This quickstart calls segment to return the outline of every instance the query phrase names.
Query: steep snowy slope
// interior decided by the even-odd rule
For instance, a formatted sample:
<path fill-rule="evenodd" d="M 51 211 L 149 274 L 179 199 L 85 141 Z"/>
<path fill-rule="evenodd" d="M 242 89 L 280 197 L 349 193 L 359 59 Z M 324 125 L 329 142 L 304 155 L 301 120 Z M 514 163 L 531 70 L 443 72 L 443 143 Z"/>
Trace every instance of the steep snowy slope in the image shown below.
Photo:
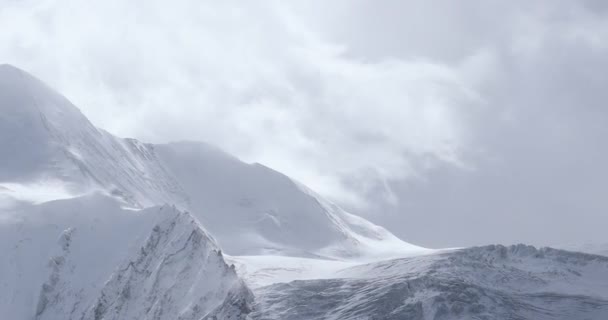
<path fill-rule="evenodd" d="M 151 208 L 141 211 L 124 210 L 116 200 L 102 195 L 91 195 L 72 199 L 55 201 L 37 205 L 14 202 L 0 211 L 0 251 L 4 257 L 0 262 L 0 307 L 2 318 L 11 319 L 177 319 L 201 319 L 207 316 L 222 315 L 221 319 L 243 319 L 248 312 L 252 296 L 249 290 L 238 277 L 233 269 L 227 265 L 215 243 L 191 216 L 168 206 Z"/>
<path fill-rule="evenodd" d="M 527 246 L 519 245 L 509 247 L 491 246 L 457 250 L 416 257 L 385 261 L 348 268 L 335 272 L 332 279 L 304 280 L 276 284 L 256 289 L 257 304 L 252 319 L 325 319 L 329 320 L 380 319 L 595 319 L 608 319 L 608 257 L 576 253 L 553 249 L 537 249 Z"/>
<path fill-rule="evenodd" d="M 222 319 L 244 319 L 250 311 L 249 304 L 253 297 L 248 289 L 238 278 L 234 269 L 226 264 L 221 253 L 195 220 L 187 213 L 172 214 L 153 228 L 152 232 L 139 252 L 132 258 L 121 265 L 106 284 L 94 306 L 87 311 L 84 319 L 172 319 L 195 320 L 218 317 Z"/>
<path fill-rule="evenodd" d="M 218 239 L 222 247 L 231 254 L 281 254 L 301 256 L 317 256 L 341 258 L 383 257 L 424 252 L 424 249 L 403 242 L 384 229 L 349 213 L 323 199 L 311 191 L 282 174 L 259 164 L 247 164 L 209 145 L 195 142 L 183 142 L 155 146 L 155 153 L 175 176 L 191 199 L 191 206 L 194 212 L 207 212 L 212 214 L 199 217 L 203 223 Z"/>
<path fill-rule="evenodd" d="M 386 230 L 339 208 L 282 174 L 258 164 L 247 164 L 216 149 L 200 143 L 179 143 L 154 146 L 131 139 L 120 139 L 94 127 L 70 102 L 21 70 L 4 64 L 0 69 L 0 149 L 4 155 L 0 159 L 0 194 L 7 194 L 28 201 L 39 202 L 85 194 L 93 190 L 99 190 L 120 199 L 129 206 L 138 208 L 169 203 L 190 211 L 217 237 L 222 247 L 230 254 L 274 254 L 347 259 L 401 256 L 424 251 L 424 249 L 405 243 Z"/>
<path fill-rule="evenodd" d="M 91 190 L 103 190 L 120 198 L 131 206 L 143 207 L 166 202 L 179 204 L 185 202 L 185 196 L 177 184 L 156 161 L 148 146 L 132 139 L 118 139 L 104 131 L 94 127 L 82 113 L 65 98 L 23 71 L 9 65 L 0 65 L 0 153 L 0 184 L 7 186 L 15 185 L 27 195 L 40 190 L 55 190 L 59 188 L 69 194 L 82 194 Z"/>

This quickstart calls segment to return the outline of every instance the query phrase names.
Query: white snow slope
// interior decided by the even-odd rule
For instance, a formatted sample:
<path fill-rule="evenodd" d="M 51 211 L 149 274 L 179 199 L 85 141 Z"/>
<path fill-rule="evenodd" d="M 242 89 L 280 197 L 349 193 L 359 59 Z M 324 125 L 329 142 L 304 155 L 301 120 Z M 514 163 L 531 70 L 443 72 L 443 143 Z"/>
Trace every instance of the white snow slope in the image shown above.
<path fill-rule="evenodd" d="M 399 239 L 385 229 L 345 211 L 285 175 L 258 164 L 247 164 L 204 143 L 184 142 L 159 145 L 145 144 L 133 139 L 121 139 L 93 126 L 75 106 L 38 80 L 13 66 L 0 65 L 0 268 L 0 319 L 196 319 L 557 319 L 608 319 L 608 257 L 521 246 L 508 247 L 494 246 L 456 250 L 431 250 L 413 246 Z M 231 255 L 225 259 L 219 247 Z"/>
<path fill-rule="evenodd" d="M 132 139 L 119 139 L 93 126 L 83 114 L 65 98 L 25 72 L 9 65 L 0 65 L 0 153 L 0 184 L 11 190 L 10 185 L 16 185 L 27 194 L 41 194 L 35 190 L 62 189 L 67 197 L 97 189 L 111 194 L 132 206 L 140 208 L 163 203 L 183 203 L 185 196 L 172 176 L 166 173 L 151 152 L 151 147 Z"/>
<path fill-rule="evenodd" d="M 0 186 L 25 200 L 44 201 L 54 196 L 67 198 L 94 190 L 100 190 L 119 199 L 129 206 L 139 208 L 167 203 L 175 204 L 178 208 L 191 211 L 217 238 L 221 246 L 230 254 L 247 254 L 274 253 L 307 256 L 337 257 L 342 258 L 388 256 L 424 251 L 424 249 L 405 243 L 384 229 L 349 213 L 326 201 L 282 174 L 258 164 L 247 164 L 203 143 L 178 143 L 156 146 L 139 142 L 133 139 L 120 139 L 94 127 L 75 106 L 35 78 L 12 66 L 4 65 L 0 67 L 0 150 L 7 155 L 0 158 Z"/>
<path fill-rule="evenodd" d="M 276 254 L 309 257 L 325 257 L 345 259 L 386 257 L 425 252 L 426 250 L 401 241 L 385 229 L 347 212 L 325 200 L 310 190 L 282 174 L 259 164 L 247 164 L 211 146 L 194 142 L 182 142 L 155 146 L 155 153 L 176 179 L 189 196 L 190 206 L 194 212 L 209 213 L 198 216 L 200 220 L 218 239 L 223 249 L 233 255 L 258 254 Z"/>
<path fill-rule="evenodd" d="M 261 320 L 288 319 L 296 320 L 303 319 L 335 320 L 350 319 L 437 319 L 532 319 L 537 320 L 608 319 L 608 257 L 571 252 L 547 248 L 541 249 L 523 245 L 509 246 L 490 246 L 456 250 L 414 257 L 377 262 L 343 269 L 335 271 L 333 278 L 294 281 L 287 283 L 279 283 L 255 289 L 256 305 L 250 317 Z"/>
<path fill-rule="evenodd" d="M 115 199 L 98 194 L 35 205 L 20 203 L 0 211 L 0 248 L 3 258 L 0 262 L 0 310 L 3 319 L 198 319 L 216 314 L 233 315 L 223 319 L 241 319 L 247 313 L 252 297 L 248 288 L 225 262 L 217 246 L 192 216 L 169 206 L 153 207 L 141 211 L 123 210 Z"/>

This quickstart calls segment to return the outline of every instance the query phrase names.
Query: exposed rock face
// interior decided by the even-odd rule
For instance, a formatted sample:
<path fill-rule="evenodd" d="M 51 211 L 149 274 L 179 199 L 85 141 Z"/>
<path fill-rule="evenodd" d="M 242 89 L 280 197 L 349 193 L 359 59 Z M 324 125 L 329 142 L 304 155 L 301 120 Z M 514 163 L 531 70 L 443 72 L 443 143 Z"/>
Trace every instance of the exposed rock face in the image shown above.
<path fill-rule="evenodd" d="M 106 284 L 94 306 L 87 311 L 84 319 L 163 319 L 198 320 L 211 314 L 230 315 L 232 319 L 244 319 L 249 311 L 248 305 L 252 299 L 252 295 L 233 269 L 226 264 L 221 254 L 212 241 L 189 214 L 179 213 L 174 217 L 166 220 L 154 227 L 145 244 L 137 255 L 118 269 Z"/>
<path fill-rule="evenodd" d="M 192 215 L 170 206 L 154 207 L 142 211 L 122 210 L 114 198 L 98 195 L 23 207 L 19 212 L 25 215 L 22 222 L 0 223 L 0 250 L 8 255 L 9 259 L 0 260 L 0 308 L 7 319 L 63 320 L 136 319 L 167 319 L 198 320 L 215 316 L 219 319 L 245 319 L 251 308 L 253 295 L 231 266 L 227 264 L 217 245 Z"/>
<path fill-rule="evenodd" d="M 71 259 L 70 253 L 70 249 L 75 231 L 72 227 L 62 232 L 58 241 L 57 255 L 51 257 L 48 266 L 50 270 L 49 280 L 43 284 L 40 293 L 36 310 L 36 319 L 43 319 L 45 314 L 65 315 L 65 317 L 74 317 L 73 313 L 77 307 L 80 301 L 84 299 L 81 292 L 75 291 L 79 288 L 73 286 L 70 282 L 70 275 L 76 267 Z"/>

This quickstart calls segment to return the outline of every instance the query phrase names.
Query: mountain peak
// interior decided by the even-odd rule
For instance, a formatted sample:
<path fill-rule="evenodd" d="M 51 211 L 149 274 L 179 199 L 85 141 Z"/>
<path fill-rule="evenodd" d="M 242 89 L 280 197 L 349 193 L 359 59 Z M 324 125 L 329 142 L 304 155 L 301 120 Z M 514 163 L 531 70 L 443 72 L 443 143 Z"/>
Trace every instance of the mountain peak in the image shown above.
<path fill-rule="evenodd" d="M 20 109 L 29 108 L 41 112 L 49 113 L 61 109 L 63 114 L 69 113 L 76 114 L 82 118 L 84 117 L 81 113 L 79 109 L 64 97 L 39 79 L 27 72 L 19 68 L 9 64 L 0 64 L 0 108 L 3 112 L 18 108 Z"/>
<path fill-rule="evenodd" d="M 61 147 L 67 145 L 73 137 L 84 136 L 85 132 L 94 133 L 96 130 L 84 115 L 64 97 L 35 77 L 20 69 L 8 64 L 2 64 L 0 68 L 0 148 L 13 156 L 0 158 L 0 181 L 14 181 L 18 178 L 25 178 L 29 180 L 36 177 L 42 172 L 46 171 L 49 161 L 56 159 L 63 151 Z"/>
<path fill-rule="evenodd" d="M 45 189 L 40 187 L 32 188 L 32 184 L 60 185 L 68 197 L 98 190 L 117 198 L 131 207 L 140 208 L 167 203 L 198 212 L 204 225 L 217 236 L 221 246 L 231 254 L 259 254 L 266 253 L 301 256 L 347 259 L 402 255 L 426 250 L 403 242 L 388 231 L 341 209 L 302 187 L 287 176 L 264 166 L 247 164 L 217 149 L 201 143 L 184 143 L 150 146 L 131 139 L 121 139 L 96 128 L 69 101 L 35 78 L 12 66 L 5 66 L 0 79 L 0 149 L 11 156 L 0 157 L 0 184 L 19 185 L 26 189 Z"/>
<path fill-rule="evenodd" d="M 5 64 L 0 64 L 0 75 L 4 74 L 20 72 L 24 72 L 24 71 L 10 64 L 4 63 Z"/>
<path fill-rule="evenodd" d="M 67 99 L 33 76 L 11 65 L 1 65 L 0 70 L 0 150 L 10 156 L 0 157 L 0 183 L 40 184 L 40 182 L 58 184 L 71 193 L 80 194 L 93 190 L 101 189 L 135 207 L 142 207 L 164 202 L 183 203 L 179 188 L 157 162 L 149 147 L 131 139 L 124 140 L 98 129 Z"/>

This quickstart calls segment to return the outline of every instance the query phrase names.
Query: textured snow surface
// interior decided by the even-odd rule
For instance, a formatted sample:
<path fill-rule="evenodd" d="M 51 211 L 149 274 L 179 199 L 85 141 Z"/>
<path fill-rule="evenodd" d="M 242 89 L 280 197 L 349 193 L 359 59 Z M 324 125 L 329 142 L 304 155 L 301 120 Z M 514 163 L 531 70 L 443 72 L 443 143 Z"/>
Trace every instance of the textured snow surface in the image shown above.
<path fill-rule="evenodd" d="M 255 310 L 251 315 L 253 319 L 562 319 L 608 319 L 608 258 L 547 248 L 542 249 L 521 245 L 508 247 L 491 246 L 449 251 L 422 256 L 384 261 L 347 268 L 336 272 L 333 279 L 303 280 L 276 284 L 255 289 L 257 300 Z"/>
<path fill-rule="evenodd" d="M 49 202 L 40 205 L 20 204 L 0 213 L 7 216 L 14 211 L 13 217 L 0 223 L 0 250 L 5 258 L 0 261 L 0 310 L 6 319 L 198 319 L 215 314 L 222 314 L 224 319 L 242 319 L 247 312 L 252 298 L 251 292 L 236 274 L 234 269 L 226 264 L 218 247 L 190 214 L 181 212 L 169 206 L 151 208 L 141 211 L 123 210 L 115 199 L 102 195 L 92 195 L 79 198 Z"/>
<path fill-rule="evenodd" d="M 54 184 L 62 184 L 62 189 L 78 194 L 99 189 L 111 194 L 132 206 L 139 208 L 156 204 L 169 203 L 183 204 L 185 196 L 174 179 L 164 171 L 151 151 L 151 147 L 132 139 L 119 139 L 93 126 L 83 114 L 65 98 L 25 72 L 8 65 L 0 65 L 0 149 L 4 155 L 0 159 L 0 184 L 25 185 L 24 189 L 35 190 L 37 185 Z"/>
<path fill-rule="evenodd" d="M 237 272 L 246 282 L 249 287 L 253 289 L 262 287 L 278 283 L 285 283 L 297 280 L 330 279 L 338 276 L 338 272 L 346 268 L 363 264 L 360 262 L 332 260 L 309 258 L 263 255 L 257 256 L 227 256 L 227 262 L 235 265 Z"/>
<path fill-rule="evenodd" d="M 225 251 L 233 255 L 276 254 L 312 257 L 363 258 L 393 257 L 426 250 L 402 241 L 383 228 L 351 214 L 328 202 L 283 174 L 258 164 L 248 164 L 203 143 L 177 143 L 155 146 L 132 139 L 119 139 L 93 126 L 75 106 L 35 78 L 12 66 L 4 65 L 0 67 L 0 149 L 4 154 L 0 159 L 0 196 L 8 194 L 12 198 L 35 203 L 78 196 L 97 190 L 119 199 L 127 206 L 138 208 L 169 203 L 193 213 L 217 239 Z"/>
<path fill-rule="evenodd" d="M 221 319 L 244 319 L 249 312 L 249 302 L 253 298 L 246 286 L 238 278 L 234 269 L 226 264 L 221 253 L 212 241 L 189 214 L 179 213 L 174 218 L 172 213 L 170 217 L 154 227 L 152 232 L 139 252 L 115 272 L 105 286 L 93 307 L 87 310 L 85 319 L 170 319 L 197 320 L 206 317 L 212 318 L 221 315 Z"/>

